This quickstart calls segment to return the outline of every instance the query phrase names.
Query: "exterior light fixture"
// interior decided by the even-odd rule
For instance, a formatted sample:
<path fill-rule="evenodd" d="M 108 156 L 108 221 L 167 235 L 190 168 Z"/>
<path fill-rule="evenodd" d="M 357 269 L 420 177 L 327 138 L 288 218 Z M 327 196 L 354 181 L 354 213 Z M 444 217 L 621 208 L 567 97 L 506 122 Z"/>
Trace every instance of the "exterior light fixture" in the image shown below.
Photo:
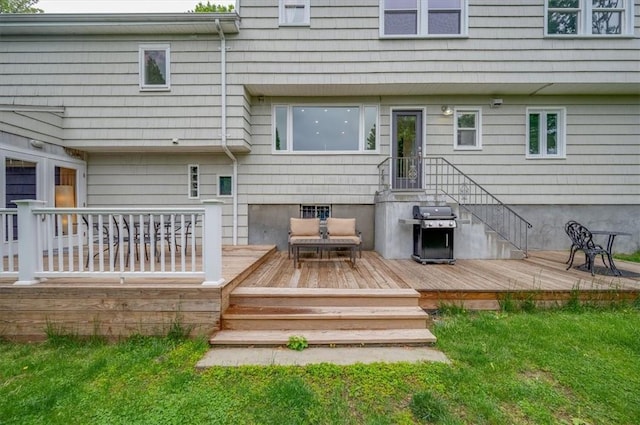
<path fill-rule="evenodd" d="M 449 116 L 453 114 L 453 109 L 448 105 L 443 105 L 441 109 L 444 116 Z"/>

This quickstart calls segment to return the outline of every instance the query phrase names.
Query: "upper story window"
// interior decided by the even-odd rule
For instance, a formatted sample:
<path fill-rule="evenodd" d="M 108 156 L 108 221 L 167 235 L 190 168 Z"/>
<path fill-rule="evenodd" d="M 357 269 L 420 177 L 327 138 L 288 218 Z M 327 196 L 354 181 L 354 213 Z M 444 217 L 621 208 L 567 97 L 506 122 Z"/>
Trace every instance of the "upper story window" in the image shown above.
<path fill-rule="evenodd" d="M 279 24 L 282 26 L 306 26 L 310 25 L 310 0 L 279 0 Z"/>
<path fill-rule="evenodd" d="M 170 90 L 170 46 L 167 44 L 159 44 L 157 45 L 141 45 L 139 48 L 139 78 L 140 90 L 150 91 L 157 90 Z"/>
<path fill-rule="evenodd" d="M 391 37 L 395 36 L 404 37 L 423 37 L 462 36 L 467 34 L 467 0 L 380 0 L 380 35 L 384 37 Z"/>
<path fill-rule="evenodd" d="M 375 152 L 378 148 L 377 124 L 378 116 L 378 108 L 374 105 L 350 106 L 302 106 L 280 105 L 274 107 L 273 139 L 275 152 L 304 152 L 308 153 L 343 152 Z"/>
<path fill-rule="evenodd" d="M 545 31 L 547 35 L 572 35 L 577 36 L 582 35 L 586 36 L 593 35 L 631 35 L 633 28 L 632 22 L 633 14 L 633 0 L 546 0 L 545 5 L 546 10 Z"/>
<path fill-rule="evenodd" d="M 565 158 L 566 135 L 565 118 L 566 113 L 564 108 L 527 108 L 527 150 L 526 154 L 527 158 Z"/>
<path fill-rule="evenodd" d="M 456 109 L 454 113 L 454 149 L 467 150 L 482 149 L 481 138 L 481 108 L 466 108 L 464 109 Z"/>

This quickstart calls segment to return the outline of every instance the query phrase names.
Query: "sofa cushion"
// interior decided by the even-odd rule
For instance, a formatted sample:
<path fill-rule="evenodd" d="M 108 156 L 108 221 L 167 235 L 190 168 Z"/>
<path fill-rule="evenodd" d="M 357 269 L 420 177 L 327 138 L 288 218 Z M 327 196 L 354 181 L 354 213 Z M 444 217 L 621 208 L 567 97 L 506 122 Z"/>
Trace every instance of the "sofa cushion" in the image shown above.
<path fill-rule="evenodd" d="M 291 236 L 319 236 L 320 232 L 320 220 L 317 218 L 302 219 L 300 218 L 290 218 L 290 226 Z"/>
<path fill-rule="evenodd" d="M 331 217 L 327 219 L 327 230 L 328 234 L 332 237 L 337 236 L 352 236 L 356 235 L 356 218 L 333 218 Z"/>

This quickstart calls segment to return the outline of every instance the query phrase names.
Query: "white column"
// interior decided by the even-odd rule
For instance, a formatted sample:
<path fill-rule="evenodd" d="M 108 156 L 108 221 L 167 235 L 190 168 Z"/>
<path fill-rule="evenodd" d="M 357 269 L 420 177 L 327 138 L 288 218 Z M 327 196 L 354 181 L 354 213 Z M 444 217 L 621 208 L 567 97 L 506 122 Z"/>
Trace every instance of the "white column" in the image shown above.
<path fill-rule="evenodd" d="M 225 202 L 218 200 L 202 200 L 205 210 L 203 224 L 203 257 L 202 259 L 205 278 L 203 285 L 217 286 L 222 286 L 224 282 L 222 275 L 222 206 Z"/>
<path fill-rule="evenodd" d="M 38 261 L 38 256 L 43 254 L 38 246 L 37 233 L 37 219 L 32 209 L 44 206 L 47 202 L 36 200 L 12 200 L 11 202 L 16 204 L 18 208 L 18 256 L 19 280 L 15 282 L 15 285 L 31 285 L 39 282 L 35 277 Z"/>

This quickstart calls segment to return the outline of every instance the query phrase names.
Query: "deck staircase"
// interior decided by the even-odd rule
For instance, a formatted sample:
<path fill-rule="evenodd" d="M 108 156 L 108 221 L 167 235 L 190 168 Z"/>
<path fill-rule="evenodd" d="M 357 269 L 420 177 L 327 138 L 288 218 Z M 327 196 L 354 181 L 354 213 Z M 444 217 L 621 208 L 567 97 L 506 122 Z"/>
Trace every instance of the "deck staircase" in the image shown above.
<path fill-rule="evenodd" d="M 235 346 L 273 345 L 286 345 L 291 336 L 303 336 L 312 345 L 430 345 L 437 340 L 427 328 L 428 314 L 418 306 L 419 294 L 413 290 L 356 289 L 284 288 L 240 287 L 231 292 L 229 308 L 222 315 L 222 330 L 213 335 L 209 342 L 213 345 Z"/>

